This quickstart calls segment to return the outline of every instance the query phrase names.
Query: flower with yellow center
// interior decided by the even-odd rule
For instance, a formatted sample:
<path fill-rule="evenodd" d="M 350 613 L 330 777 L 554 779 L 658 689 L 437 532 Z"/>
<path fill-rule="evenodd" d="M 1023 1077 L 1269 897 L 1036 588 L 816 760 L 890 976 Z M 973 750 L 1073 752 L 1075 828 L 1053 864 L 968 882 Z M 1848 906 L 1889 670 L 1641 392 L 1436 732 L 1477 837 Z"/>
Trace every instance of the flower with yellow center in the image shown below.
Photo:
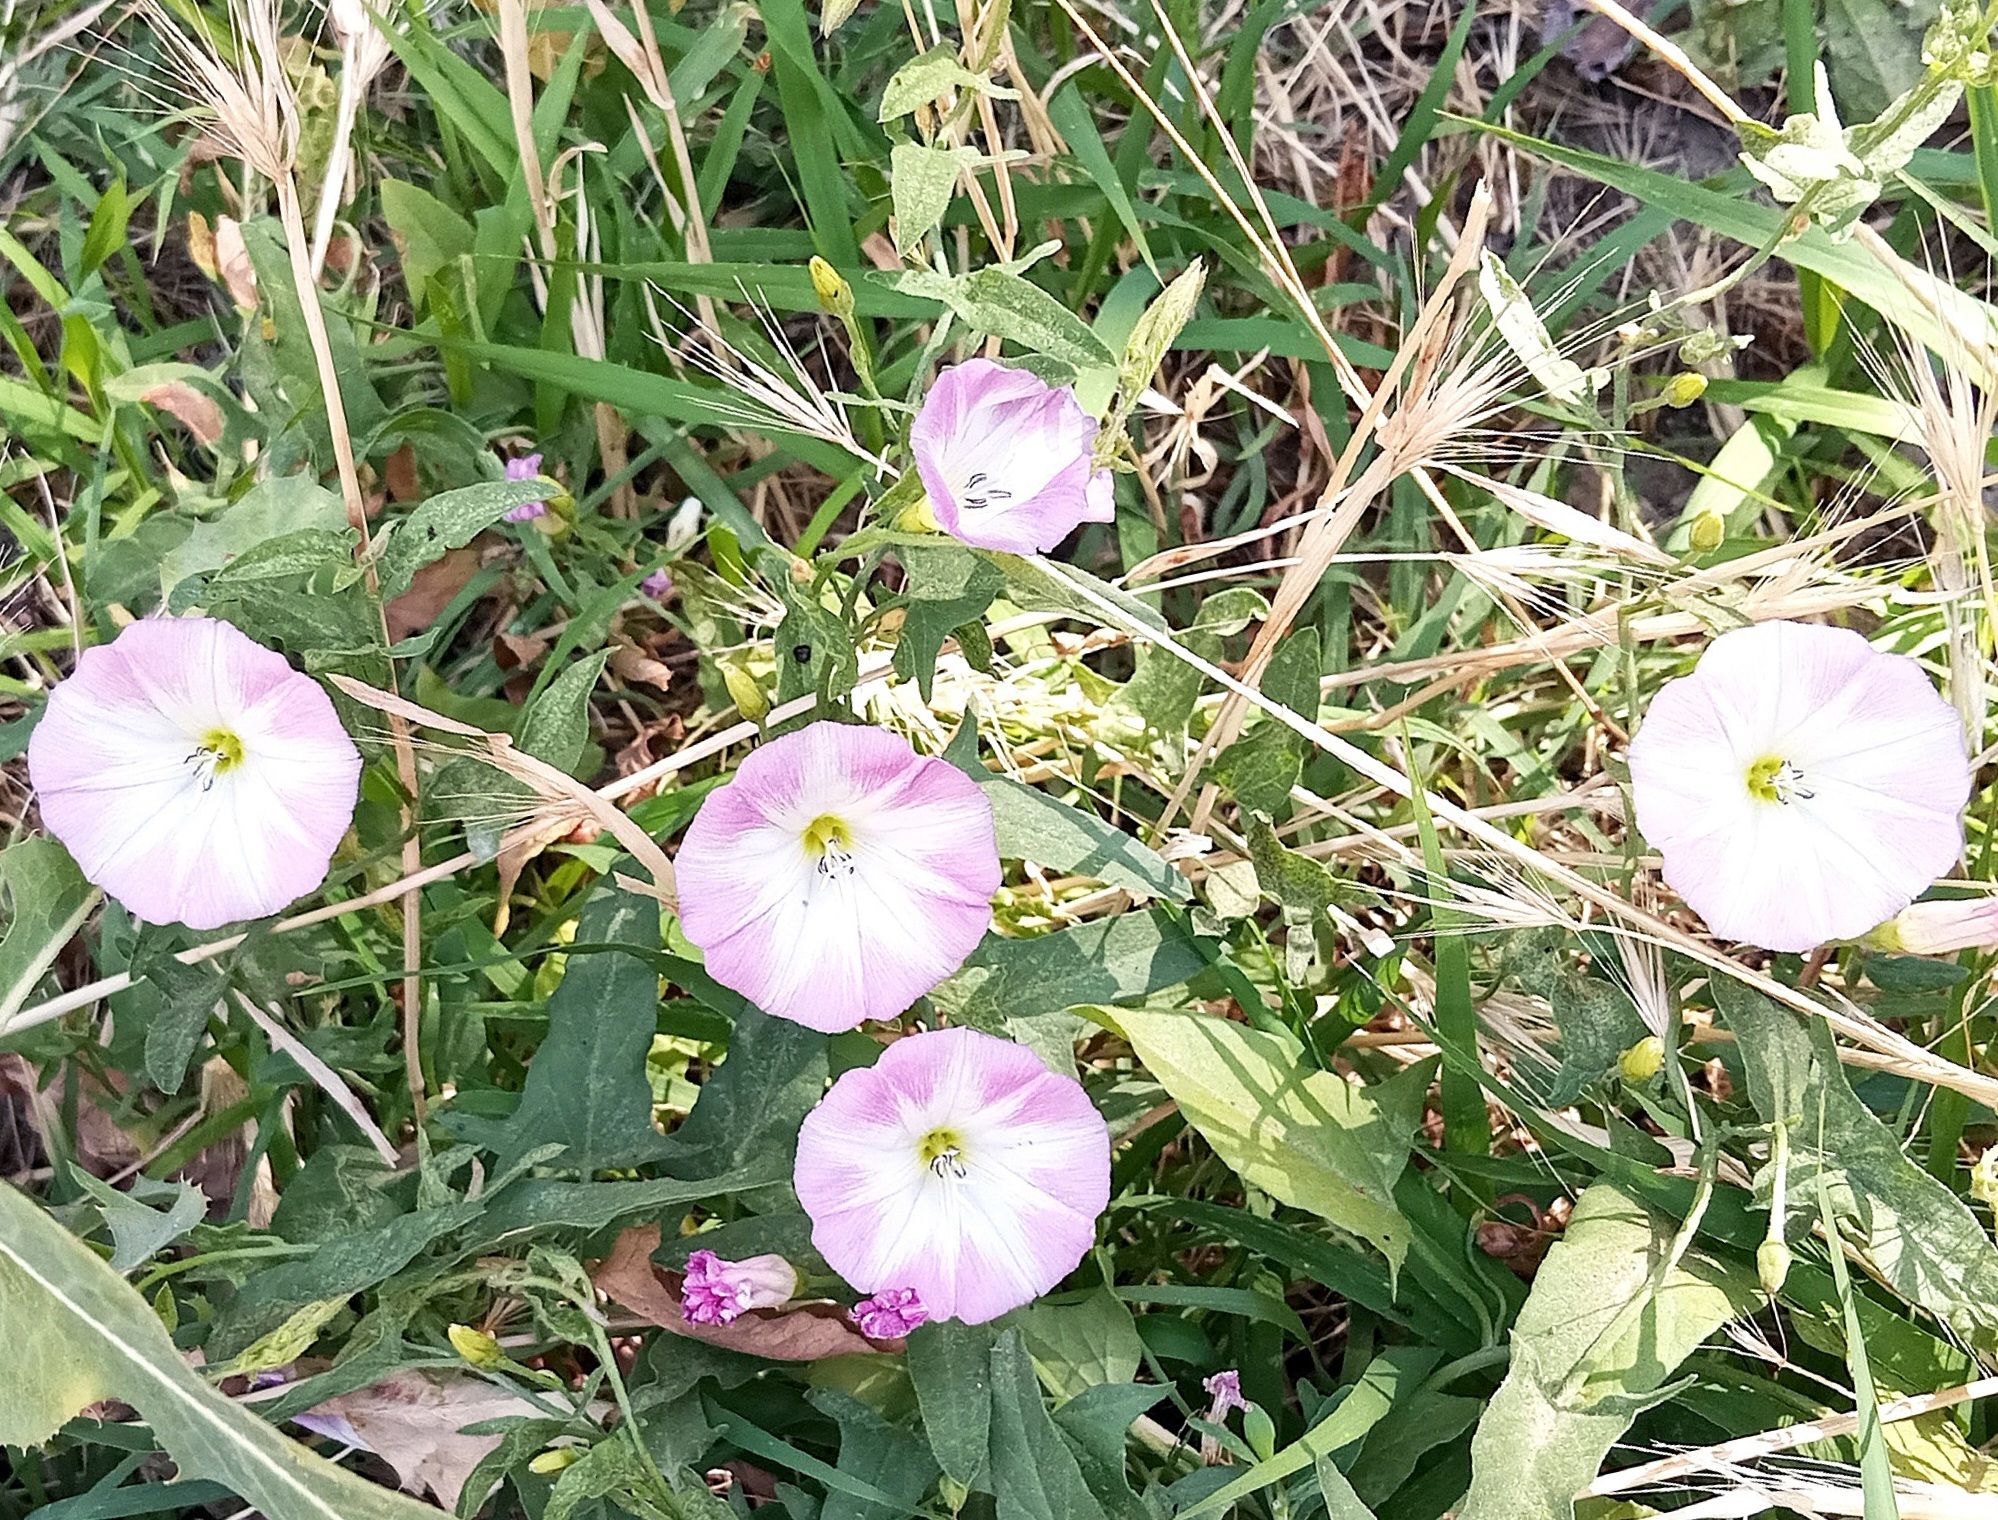
<path fill-rule="evenodd" d="M 1790 622 L 1772 622 L 1726 633 L 1710 645 L 1692 676 L 1668 683 L 1652 702 L 1629 755 L 1637 824 L 1664 861 L 1664 880 L 1704 918 L 1715 936 L 1797 954 L 1832 940 L 1856 938 L 1896 915 L 1950 868 L 1961 853 L 1970 774 L 1957 717 L 1914 660 L 1876 650 L 1854 631 Z"/>

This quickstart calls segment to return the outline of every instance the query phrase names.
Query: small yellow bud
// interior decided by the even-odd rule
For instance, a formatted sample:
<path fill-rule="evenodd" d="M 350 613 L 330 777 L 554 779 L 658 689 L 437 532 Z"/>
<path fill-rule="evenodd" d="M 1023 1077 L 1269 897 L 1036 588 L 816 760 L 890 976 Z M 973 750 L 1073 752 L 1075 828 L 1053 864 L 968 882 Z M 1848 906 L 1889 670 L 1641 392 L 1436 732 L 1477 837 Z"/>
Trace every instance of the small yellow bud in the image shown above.
<path fill-rule="evenodd" d="M 1774 1238 L 1764 1240 L 1757 1249 L 1756 1260 L 1759 1283 L 1765 1295 L 1774 1298 L 1785 1283 L 1792 1259 L 1792 1252 L 1784 1241 Z"/>
<path fill-rule="evenodd" d="M 730 697 L 743 717 L 753 722 L 759 722 L 770 711 L 770 701 L 762 686 L 745 666 L 732 660 L 723 660 L 720 666 L 721 674 Z"/>
<path fill-rule="evenodd" d="M 1662 394 L 1666 405 L 1675 408 L 1683 408 L 1699 400 L 1705 393 L 1708 383 L 1706 376 L 1698 372 L 1688 370 L 1674 374 L 1665 384 Z"/>
<path fill-rule="evenodd" d="M 528 1470 L 536 1475 L 545 1476 L 558 1473 L 580 1461 L 584 1453 L 576 1447 L 555 1447 L 542 1452 L 528 1462 Z"/>
<path fill-rule="evenodd" d="M 1998 1210 L 1998 1145 L 1985 1150 L 1971 1169 L 1969 1189 L 1972 1197 Z"/>
<path fill-rule="evenodd" d="M 897 515 L 894 526 L 900 531 L 911 532 L 940 533 L 942 529 L 926 496 L 922 496 L 904 507 Z"/>
<path fill-rule="evenodd" d="M 1619 1071 L 1625 1081 L 1634 1084 L 1647 1082 L 1661 1070 L 1664 1062 L 1664 1043 L 1657 1035 L 1645 1037 L 1627 1049 L 1619 1058 Z"/>
<path fill-rule="evenodd" d="M 1725 538 L 1727 529 L 1725 518 L 1719 512 L 1705 511 L 1694 518 L 1689 528 L 1689 543 L 1695 552 L 1706 553 L 1718 548 Z"/>
<path fill-rule="evenodd" d="M 844 320 L 854 315 L 854 299 L 851 285 L 832 265 L 820 256 L 814 255 L 808 265 L 811 282 L 819 303 L 825 311 Z"/>
<path fill-rule="evenodd" d="M 447 1328 L 447 1335 L 453 1347 L 467 1363 L 482 1370 L 494 1370 L 504 1365 L 508 1358 L 497 1339 L 490 1334 L 466 1325 L 454 1323 Z"/>

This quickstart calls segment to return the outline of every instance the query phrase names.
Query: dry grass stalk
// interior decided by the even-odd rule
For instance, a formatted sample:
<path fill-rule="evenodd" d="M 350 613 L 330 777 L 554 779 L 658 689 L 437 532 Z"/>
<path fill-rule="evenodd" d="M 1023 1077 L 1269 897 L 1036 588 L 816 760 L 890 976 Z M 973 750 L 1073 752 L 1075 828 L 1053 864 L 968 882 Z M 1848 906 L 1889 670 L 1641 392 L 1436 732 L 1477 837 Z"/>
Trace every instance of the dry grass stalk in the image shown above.
<path fill-rule="evenodd" d="M 289 265 L 327 415 L 328 429 L 347 518 L 357 535 L 356 552 L 377 605 L 384 648 L 391 643 L 372 557 L 368 520 L 352 440 L 315 275 L 294 168 L 298 128 L 297 106 L 279 60 L 276 0 L 241 0 L 230 12 L 241 41 L 236 64 L 226 63 L 205 33 L 197 38 L 157 2 L 147 10 L 166 52 L 214 114 L 219 136 L 251 169 L 269 179 L 276 191 Z M 417 1039 L 421 1009 L 421 894 L 413 888 L 403 895 L 403 1024 L 406 1074 L 417 1120 L 422 1122 L 426 1100 Z M 391 733 L 398 774 L 405 792 L 403 863 L 406 876 L 421 869 L 421 844 L 416 832 L 418 775 L 407 725 L 392 715 Z"/>
<path fill-rule="evenodd" d="M 355 1124 L 387 1166 L 395 1168 L 400 1159 L 394 1146 L 376 1124 L 366 1107 L 337 1074 L 284 1026 L 278 1018 L 239 990 L 234 994 L 240 1006 L 265 1034 L 275 1049 L 291 1057 L 314 1082 Z"/>

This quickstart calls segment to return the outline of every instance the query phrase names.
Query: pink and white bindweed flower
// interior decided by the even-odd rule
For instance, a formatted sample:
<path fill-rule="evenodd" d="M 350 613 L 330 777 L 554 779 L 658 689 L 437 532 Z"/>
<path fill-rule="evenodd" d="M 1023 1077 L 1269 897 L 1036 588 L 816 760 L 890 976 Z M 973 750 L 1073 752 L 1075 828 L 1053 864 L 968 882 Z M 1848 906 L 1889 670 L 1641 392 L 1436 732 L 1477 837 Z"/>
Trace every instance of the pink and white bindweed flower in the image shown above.
<path fill-rule="evenodd" d="M 1890 952 L 1929 956 L 1946 955 L 1962 951 L 1998 948 L 1998 896 L 1916 902 L 1865 936 L 1868 946 Z"/>
<path fill-rule="evenodd" d="M 1719 937 L 1782 952 L 1804 952 L 1831 940 L 1856 938 L 1899 913 L 1960 856 L 1970 777 L 1958 718 L 1913 660 L 1875 650 L 1854 631 L 1790 622 L 1773 622 L 1727 632 L 1710 645 L 1691 676 L 1667 683 L 1651 704 L 1629 754 L 1637 824 L 1663 856 L 1665 880 Z"/>
<path fill-rule="evenodd" d="M 540 477 L 543 455 L 537 452 L 507 460 L 504 467 L 504 479 L 510 482 L 534 481 Z M 517 523 L 534 520 L 547 515 L 549 508 L 546 499 L 524 503 L 509 510 L 504 515 L 504 521 Z"/>
<path fill-rule="evenodd" d="M 54 688 L 29 744 L 29 771 L 47 830 L 66 846 L 85 876 L 144 922 L 205 929 L 271 915 L 318 886 L 354 813 L 361 759 L 320 685 L 232 626 L 216 619 L 160 617 L 133 622 L 109 644 L 84 651 L 72 675 Z"/>
<path fill-rule="evenodd" d="M 1054 387 L 1029 372 L 975 357 L 944 371 L 928 392 L 912 426 L 911 441 L 916 465 L 938 523 L 951 535 L 978 547 L 1023 554 L 1052 551 L 1079 523 L 1114 520 L 1112 475 L 1092 465 L 1098 427 L 1068 387 Z"/>
<path fill-rule="evenodd" d="M 724 1260 L 712 1251 L 698 1250 L 688 1257 L 681 1290 L 682 1315 L 691 1323 L 726 1326 L 751 1309 L 778 1308 L 790 1302 L 798 1291 L 799 1279 L 796 1270 L 782 1255 L 764 1254 L 738 1261 Z"/>
<path fill-rule="evenodd" d="M 676 858 L 683 931 L 704 952 L 709 974 L 771 1014 L 830 1034 L 898 1015 L 960 967 L 985 933 L 1001 872 L 991 806 L 978 784 L 945 761 L 919 756 L 899 734 L 824 720 L 765 743 L 746 758 L 732 781 L 707 796 Z"/>
<path fill-rule="evenodd" d="M 1203 1379 L 1203 1387 L 1210 1397 L 1210 1404 L 1206 1417 L 1212 1423 L 1219 1424 L 1225 1421 L 1231 1410 L 1248 1410 L 1249 1404 L 1241 1390 L 1241 1376 L 1238 1369 L 1225 1369 Z"/>
<path fill-rule="evenodd" d="M 907 1291 L 930 1318 L 984 1323 L 1049 1291 L 1081 1261 L 1094 1242 L 1098 1217 L 1109 1199 L 1110 1150 L 1107 1126 L 1077 1081 L 1052 1073 L 1029 1050 L 975 1030 L 956 1027 L 906 1036 L 890 1045 L 874 1065 L 843 1074 L 801 1127 L 794 1176 L 798 1198 L 813 1222 L 813 1245 L 848 1283 L 893 1308 Z"/>

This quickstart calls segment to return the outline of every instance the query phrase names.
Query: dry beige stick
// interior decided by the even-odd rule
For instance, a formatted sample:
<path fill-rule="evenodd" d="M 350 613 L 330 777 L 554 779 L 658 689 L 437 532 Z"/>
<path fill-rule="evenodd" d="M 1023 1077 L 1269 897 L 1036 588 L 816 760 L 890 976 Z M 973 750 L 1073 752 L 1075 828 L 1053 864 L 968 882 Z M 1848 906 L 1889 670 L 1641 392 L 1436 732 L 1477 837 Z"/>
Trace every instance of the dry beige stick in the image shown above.
<path fill-rule="evenodd" d="M 1731 127 L 1746 119 L 1747 113 L 1691 60 L 1684 50 L 1661 35 L 1615 0 L 1582 0 L 1586 5 L 1617 25 L 1660 57 L 1721 112 Z"/>
<path fill-rule="evenodd" d="M 399 1164 L 398 1151 L 376 1124 L 366 1108 L 339 1075 L 289 1031 L 274 1014 L 260 1007 L 238 989 L 236 996 L 238 1003 L 265 1034 L 275 1049 L 291 1057 L 313 1081 L 357 1126 L 387 1166 L 393 1168 Z"/>
<path fill-rule="evenodd" d="M 365 504 L 316 279 L 312 276 L 308 241 L 295 178 L 287 164 L 275 181 L 293 281 L 315 361 L 349 524 L 357 533 L 356 553 L 363 565 L 365 582 L 374 596 L 385 649 L 391 642 L 372 555 Z M 419 1044 L 421 1009 L 421 892 L 413 887 L 402 896 L 403 998 L 402 1019 L 405 1071 L 417 1125 L 423 1124 L 427 1107 Z M 421 838 L 417 830 L 419 783 L 409 728 L 401 718 L 390 716 L 390 733 L 399 779 L 404 791 L 402 860 L 405 876 L 421 870 Z"/>
<path fill-rule="evenodd" d="M 516 747 L 511 739 L 447 717 L 411 701 L 349 677 L 333 675 L 327 678 L 351 699 L 386 714 L 422 726 L 480 741 L 486 746 L 490 762 L 506 774 L 526 784 L 548 801 L 559 803 L 566 812 L 590 818 L 619 841 L 651 874 L 658 892 L 670 903 L 674 879 L 673 867 L 661 847 L 637 823 L 603 796 L 555 767 Z M 545 831 L 549 823 L 539 822 L 534 827 Z"/>
<path fill-rule="evenodd" d="M 1751 1461 L 1813 1442 L 1851 1435 L 1860 1428 L 1861 1414 L 1853 1412 L 1833 1415 L 1671 1455 L 1652 1462 L 1595 1478 L 1576 1498 L 1606 1496 L 1673 1481 L 1695 1473 Z M 1893 1423 L 1998 1393 L 1998 1377 L 1989 1377 L 1940 1391 L 1896 1399 L 1876 1407 L 1880 1423 Z"/>

